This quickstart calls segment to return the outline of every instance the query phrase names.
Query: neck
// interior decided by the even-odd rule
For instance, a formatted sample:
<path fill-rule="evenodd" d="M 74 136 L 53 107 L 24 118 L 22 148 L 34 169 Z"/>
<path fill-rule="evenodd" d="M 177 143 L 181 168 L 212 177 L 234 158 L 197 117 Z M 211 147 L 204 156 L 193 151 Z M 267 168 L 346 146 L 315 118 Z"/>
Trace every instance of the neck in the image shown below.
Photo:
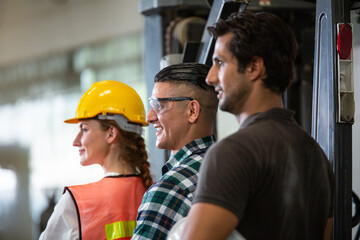
<path fill-rule="evenodd" d="M 196 123 L 191 125 L 192 126 L 188 129 L 187 130 L 187 135 L 182 138 L 182 143 L 180 147 L 180 144 L 178 149 L 173 149 L 171 150 L 172 154 L 175 154 L 176 153 L 183 147 L 187 144 L 197 139 L 204 137 L 209 136 L 213 134 L 213 125 L 208 122 L 202 122 L 200 121 Z"/>
<path fill-rule="evenodd" d="M 119 157 L 119 154 L 113 154 L 109 153 L 102 166 L 105 174 L 111 172 L 115 172 L 123 175 L 134 174 L 136 173 L 135 169 L 128 163 L 124 160 Z"/>
<path fill-rule="evenodd" d="M 269 89 L 265 88 L 261 86 L 257 86 L 257 90 L 255 89 L 254 89 L 245 103 L 241 112 L 235 114 L 238 123 L 241 125 L 245 119 L 254 114 L 264 112 L 274 108 L 283 108 L 283 104 L 282 100 L 281 95 L 277 94 L 273 92 Z"/>

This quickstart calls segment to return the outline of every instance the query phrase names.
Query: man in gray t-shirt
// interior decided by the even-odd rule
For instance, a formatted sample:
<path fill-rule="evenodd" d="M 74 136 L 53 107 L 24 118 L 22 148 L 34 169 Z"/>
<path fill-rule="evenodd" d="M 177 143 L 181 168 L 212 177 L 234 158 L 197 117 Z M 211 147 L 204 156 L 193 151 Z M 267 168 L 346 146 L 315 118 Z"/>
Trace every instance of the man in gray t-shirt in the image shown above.
<path fill-rule="evenodd" d="M 199 183 L 181 239 L 226 239 L 235 228 L 247 239 L 324 239 L 325 229 L 331 229 L 334 177 L 329 162 L 318 144 L 302 129 L 294 121 L 293 112 L 283 109 L 282 94 L 288 86 L 293 75 L 293 68 L 297 47 L 295 39 L 289 27 L 276 16 L 270 13 L 257 13 L 243 12 L 234 14 L 226 20 L 219 20 L 214 27 L 208 29 L 216 40 L 213 58 L 213 65 L 207 76 L 207 84 L 214 86 L 218 94 L 220 109 L 234 114 L 240 126 L 239 131 L 212 146 L 207 153 L 200 171 Z"/>
<path fill-rule="evenodd" d="M 320 147 L 304 130 L 299 127 L 293 118 L 293 112 L 278 107 L 265 112 L 252 115 L 244 121 L 239 131 L 220 142 L 210 149 L 205 158 L 206 160 L 201 168 L 200 179 L 194 203 L 209 203 L 223 208 L 234 214 L 240 220 L 236 228 L 246 239 L 323 239 L 324 230 L 327 218 L 332 216 L 331 200 L 332 184 L 332 171 L 325 155 Z"/>

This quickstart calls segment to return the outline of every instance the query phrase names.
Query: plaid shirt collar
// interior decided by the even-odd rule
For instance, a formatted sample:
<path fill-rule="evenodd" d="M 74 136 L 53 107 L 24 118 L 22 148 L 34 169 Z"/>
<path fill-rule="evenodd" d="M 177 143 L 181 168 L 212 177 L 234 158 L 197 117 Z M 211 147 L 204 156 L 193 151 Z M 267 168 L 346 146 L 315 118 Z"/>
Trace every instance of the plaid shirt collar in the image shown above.
<path fill-rule="evenodd" d="M 206 151 L 208 147 L 216 141 L 216 139 L 214 135 L 210 135 L 212 136 L 208 136 L 194 140 L 186 145 L 173 155 L 172 155 L 162 168 L 162 173 L 163 175 L 170 170 L 178 166 L 186 159 L 191 155 L 196 152 L 199 152 Z"/>

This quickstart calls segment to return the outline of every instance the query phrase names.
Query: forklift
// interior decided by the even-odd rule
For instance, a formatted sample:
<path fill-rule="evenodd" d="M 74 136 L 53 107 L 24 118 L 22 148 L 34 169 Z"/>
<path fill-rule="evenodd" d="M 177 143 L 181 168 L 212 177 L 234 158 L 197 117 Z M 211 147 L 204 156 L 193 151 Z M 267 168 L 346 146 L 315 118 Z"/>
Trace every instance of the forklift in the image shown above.
<path fill-rule="evenodd" d="M 333 228 L 332 238 L 338 240 L 350 240 L 352 236 L 352 228 L 356 229 L 355 240 L 360 239 L 360 201 L 358 197 L 352 190 L 352 126 L 354 122 L 355 107 L 354 100 L 352 37 L 352 26 L 350 22 L 350 11 L 360 9 L 360 1 L 355 0 L 223 0 L 143 0 L 139 2 L 139 10 L 145 17 L 145 75 L 149 97 L 154 84 L 152 79 L 162 67 L 172 64 L 183 62 L 198 62 L 212 66 L 212 55 L 215 42 L 206 30 L 207 26 L 212 26 L 220 18 L 224 19 L 234 12 L 241 11 L 248 9 L 252 11 L 266 11 L 274 13 L 289 23 L 296 37 L 299 47 L 298 56 L 296 62 L 294 79 L 292 84 L 283 96 L 284 107 L 295 111 L 295 120 L 320 144 L 332 165 L 335 177 L 335 186 Z M 149 155 L 157 161 L 152 162 L 152 171 L 157 179 L 161 176 L 159 171 L 169 156 L 169 152 L 155 148 L 155 129 L 149 128 Z M 352 212 L 353 203 L 355 210 L 354 216 Z"/>

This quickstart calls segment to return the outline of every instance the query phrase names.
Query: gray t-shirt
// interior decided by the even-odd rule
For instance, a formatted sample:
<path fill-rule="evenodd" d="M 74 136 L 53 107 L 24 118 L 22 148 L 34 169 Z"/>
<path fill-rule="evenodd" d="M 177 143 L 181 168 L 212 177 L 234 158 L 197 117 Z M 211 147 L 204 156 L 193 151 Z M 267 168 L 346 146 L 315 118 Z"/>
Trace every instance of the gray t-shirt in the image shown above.
<path fill-rule="evenodd" d="M 194 203 L 201 202 L 210 203 L 224 208 L 234 213 L 239 219 L 238 231 L 247 239 L 323 239 L 324 231 L 328 217 L 332 216 L 334 176 L 330 164 L 321 148 L 293 119 L 293 112 L 284 109 L 276 108 L 263 113 L 253 115 L 246 119 L 239 131 L 212 146 L 208 151 L 201 167 L 198 188 L 195 196 Z"/>

